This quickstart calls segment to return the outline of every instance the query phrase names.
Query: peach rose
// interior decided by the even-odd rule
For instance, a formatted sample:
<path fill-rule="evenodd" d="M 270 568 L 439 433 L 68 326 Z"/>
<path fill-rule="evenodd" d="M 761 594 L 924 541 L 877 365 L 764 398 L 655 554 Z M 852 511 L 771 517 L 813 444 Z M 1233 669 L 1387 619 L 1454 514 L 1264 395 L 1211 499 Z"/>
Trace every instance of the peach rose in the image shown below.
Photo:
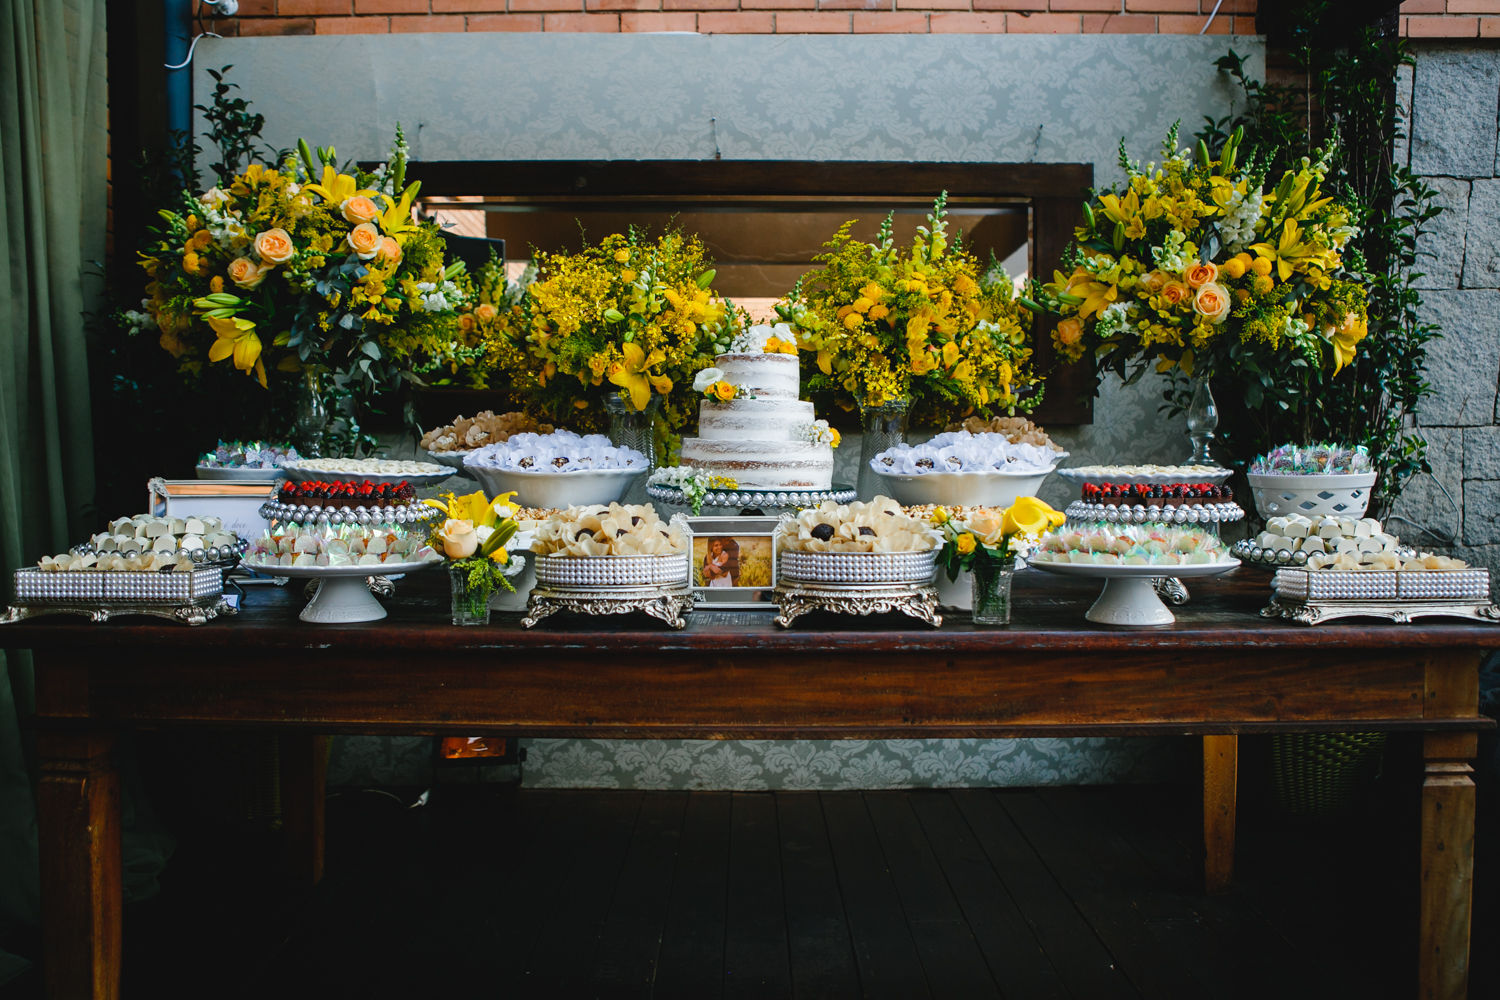
<path fill-rule="evenodd" d="M 436 534 L 446 556 L 451 559 L 463 559 L 474 555 L 479 546 L 479 540 L 473 521 L 469 519 L 447 519 Z"/>
<path fill-rule="evenodd" d="M 1193 301 L 1194 310 L 1214 324 L 1220 324 L 1228 317 L 1230 306 L 1230 296 L 1222 286 L 1213 282 L 1200 286 Z"/>
<path fill-rule="evenodd" d="M 1057 325 L 1055 335 L 1058 342 L 1065 346 L 1073 346 L 1081 340 L 1083 333 L 1083 323 L 1077 316 L 1061 320 Z"/>
<path fill-rule="evenodd" d="M 357 195 L 344 200 L 340 206 L 341 213 L 346 221 L 353 223 L 363 223 L 373 221 L 379 214 L 379 209 L 373 200 L 363 195 Z"/>
<path fill-rule="evenodd" d="M 352 228 L 347 238 L 348 245 L 358 256 L 362 260 L 372 259 L 380 249 L 382 237 L 376 227 L 370 223 L 362 223 Z"/>
<path fill-rule="evenodd" d="M 495 319 L 497 315 L 497 310 L 495 306 L 489 303 L 482 303 L 474 309 L 474 315 L 476 319 L 482 322 L 489 322 Z"/>
<path fill-rule="evenodd" d="M 1207 284 L 1217 281 L 1219 270 L 1212 262 L 1198 262 L 1189 266 L 1184 272 L 1184 279 L 1190 288 L 1197 289 Z"/>
<path fill-rule="evenodd" d="M 1161 295 L 1170 304 L 1175 305 L 1188 299 L 1191 293 L 1187 286 L 1181 282 L 1175 281 L 1169 281 L 1161 288 Z"/>
<path fill-rule="evenodd" d="M 398 241 L 391 237 L 387 236 L 381 239 L 379 250 L 379 256 L 392 263 L 399 263 L 403 256 L 403 252 Z"/>
<path fill-rule="evenodd" d="M 253 289 L 260 285 L 272 267 L 258 265 L 247 257 L 238 257 L 228 265 L 227 272 L 229 279 L 237 286 L 244 289 Z"/>
<path fill-rule="evenodd" d="M 253 241 L 253 249 L 263 262 L 271 264 L 281 264 L 291 259 L 295 253 L 295 247 L 289 234 L 282 228 L 274 228 L 257 234 Z"/>
<path fill-rule="evenodd" d="M 1150 293 L 1155 293 L 1161 291 L 1168 281 L 1169 277 L 1165 272 L 1158 270 L 1153 270 L 1144 276 L 1141 280 Z"/>

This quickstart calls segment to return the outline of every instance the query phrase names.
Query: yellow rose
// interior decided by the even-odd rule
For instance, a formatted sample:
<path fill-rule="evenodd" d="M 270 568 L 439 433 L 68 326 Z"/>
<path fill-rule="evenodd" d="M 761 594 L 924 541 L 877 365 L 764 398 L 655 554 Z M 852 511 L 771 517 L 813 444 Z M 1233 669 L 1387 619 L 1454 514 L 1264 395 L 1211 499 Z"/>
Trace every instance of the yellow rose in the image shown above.
<path fill-rule="evenodd" d="M 1197 289 L 1203 286 L 1217 281 L 1219 273 L 1218 267 L 1210 262 L 1196 262 L 1188 267 L 1184 272 L 1184 279 L 1191 288 Z"/>
<path fill-rule="evenodd" d="M 359 223 L 371 222 L 380 214 L 377 206 L 371 198 L 363 195 L 357 195 L 344 200 L 339 207 L 346 222 Z"/>
<path fill-rule="evenodd" d="M 735 398 L 736 394 L 736 387 L 729 383 L 721 380 L 713 385 L 710 390 L 711 394 L 716 397 L 721 401 L 727 402 Z"/>
<path fill-rule="evenodd" d="M 465 333 L 472 332 L 475 326 L 475 319 L 473 315 L 466 313 L 459 316 L 459 323 L 461 331 Z"/>
<path fill-rule="evenodd" d="M 403 256 L 403 252 L 398 241 L 390 236 L 382 237 L 378 253 L 380 257 L 391 263 L 399 263 Z"/>
<path fill-rule="evenodd" d="M 374 257 L 381 245 L 381 235 L 374 225 L 370 223 L 362 223 L 352 228 L 347 238 L 348 246 L 363 260 L 368 260 Z"/>
<path fill-rule="evenodd" d="M 489 322 L 495 319 L 497 315 L 497 310 L 495 306 L 489 303 L 482 303 L 474 309 L 474 317 L 481 322 Z"/>
<path fill-rule="evenodd" d="M 1244 274 L 1247 268 L 1247 262 L 1238 257 L 1235 257 L 1225 263 L 1220 270 L 1222 276 L 1228 279 L 1238 279 Z"/>
<path fill-rule="evenodd" d="M 1009 535 L 1016 534 L 1039 535 L 1051 527 L 1061 526 L 1065 522 L 1066 516 L 1035 497 L 1020 497 L 1006 510 L 1002 519 L 1004 534 Z"/>
<path fill-rule="evenodd" d="M 1153 270 L 1144 276 L 1141 280 L 1149 292 L 1154 293 L 1161 291 L 1168 281 L 1170 276 L 1160 270 Z"/>
<path fill-rule="evenodd" d="M 1249 268 L 1255 275 L 1268 276 L 1271 272 L 1273 264 L 1269 258 L 1260 257 L 1255 259 L 1250 263 Z"/>
<path fill-rule="evenodd" d="M 1230 296 L 1221 285 L 1211 282 L 1200 287 L 1194 299 L 1193 305 L 1196 311 L 1214 324 L 1221 324 L 1228 318 L 1230 307 Z"/>
<path fill-rule="evenodd" d="M 451 559 L 462 559 L 470 557 L 477 551 L 479 544 L 478 535 L 473 521 L 469 519 L 450 519 L 445 520 L 437 535 L 446 556 Z"/>
<path fill-rule="evenodd" d="M 956 537 L 955 544 L 958 552 L 962 555 L 967 555 L 973 552 L 976 546 L 976 540 L 974 535 L 969 532 L 963 532 Z"/>
<path fill-rule="evenodd" d="M 1170 304 L 1175 305 L 1189 298 L 1191 293 L 1187 286 L 1181 282 L 1175 281 L 1168 281 L 1161 289 L 1161 296 Z"/>
<path fill-rule="evenodd" d="M 950 515 L 946 508 L 940 506 L 935 508 L 930 518 L 931 523 L 935 525 L 942 525 L 950 520 Z"/>
<path fill-rule="evenodd" d="M 227 270 L 228 278 L 238 287 L 244 289 L 253 289 L 259 286 L 272 269 L 268 266 L 258 265 L 247 257 L 239 257 L 230 263 Z"/>
<path fill-rule="evenodd" d="M 628 250 L 623 248 L 616 251 L 614 255 L 614 260 L 618 263 L 624 263 L 628 262 L 630 255 Z"/>
<path fill-rule="evenodd" d="M 253 249 L 263 262 L 271 264 L 280 264 L 289 260 L 295 255 L 295 247 L 289 234 L 282 228 L 274 228 L 257 234 L 253 241 Z"/>
<path fill-rule="evenodd" d="M 1079 342 L 1083 334 L 1083 322 L 1076 316 L 1061 320 L 1057 325 L 1055 335 L 1057 342 L 1065 346 L 1073 346 Z"/>
<path fill-rule="evenodd" d="M 840 432 L 835 428 L 829 428 L 829 441 L 830 447 L 836 449 L 840 447 L 842 440 Z"/>

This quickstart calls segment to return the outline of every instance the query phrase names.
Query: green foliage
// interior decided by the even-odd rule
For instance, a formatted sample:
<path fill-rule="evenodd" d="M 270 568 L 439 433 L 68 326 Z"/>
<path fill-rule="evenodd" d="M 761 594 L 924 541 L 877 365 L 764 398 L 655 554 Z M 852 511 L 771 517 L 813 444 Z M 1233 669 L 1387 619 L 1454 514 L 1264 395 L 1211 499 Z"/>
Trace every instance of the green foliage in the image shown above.
<path fill-rule="evenodd" d="M 219 185 L 227 187 L 233 179 L 250 161 L 260 140 L 265 121 L 264 116 L 250 111 L 250 101 L 230 94 L 239 87 L 225 78 L 232 64 L 218 70 L 208 70 L 209 75 L 215 82 L 212 100 L 208 105 L 194 105 L 195 110 L 202 112 L 208 126 L 206 134 L 213 142 L 219 159 L 210 165 Z M 281 158 L 273 152 L 272 163 Z"/>
<path fill-rule="evenodd" d="M 1381 475 L 1380 501 L 1391 504 L 1414 474 L 1429 471 L 1425 440 L 1412 427 L 1422 400 L 1432 392 L 1426 377 L 1426 348 L 1439 331 L 1420 317 L 1418 238 L 1440 212 L 1433 190 L 1406 168 L 1393 163 L 1390 150 L 1404 126 L 1393 98 L 1397 68 L 1412 62 L 1404 40 L 1366 27 L 1346 49 L 1333 49 L 1311 43 L 1313 32 L 1328 6 L 1325 0 L 1309 0 L 1288 28 L 1292 55 L 1304 72 L 1305 87 L 1274 86 L 1253 79 L 1244 70 L 1244 58 L 1232 51 L 1217 63 L 1239 86 L 1246 108 L 1238 114 L 1207 121 L 1198 136 L 1213 152 L 1221 149 L 1234 129 L 1244 128 L 1244 146 L 1260 151 L 1256 168 L 1273 176 L 1297 164 L 1329 139 L 1337 139 L 1325 186 L 1326 192 L 1354 207 L 1359 233 L 1349 244 L 1349 265 L 1364 274 L 1370 328 L 1353 363 L 1336 377 L 1298 357 L 1274 371 L 1261 368 L 1251 356 L 1216 372 L 1214 386 L 1221 403 L 1221 435 L 1237 458 L 1247 459 L 1285 442 L 1305 444 L 1326 438 L 1367 447 Z M 1180 378 L 1166 395 L 1169 411 L 1185 411 L 1191 396 L 1191 383 Z"/>

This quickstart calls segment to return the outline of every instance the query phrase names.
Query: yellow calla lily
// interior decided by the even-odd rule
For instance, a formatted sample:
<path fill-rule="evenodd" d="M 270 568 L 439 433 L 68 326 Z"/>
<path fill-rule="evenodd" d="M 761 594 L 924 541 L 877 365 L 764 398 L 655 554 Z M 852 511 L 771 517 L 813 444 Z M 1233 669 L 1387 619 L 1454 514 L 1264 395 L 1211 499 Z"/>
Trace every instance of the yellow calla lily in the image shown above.
<path fill-rule="evenodd" d="M 320 183 L 305 184 L 302 191 L 319 195 L 326 202 L 336 206 L 341 204 L 346 200 L 357 195 L 374 198 L 378 192 L 368 189 L 359 189 L 357 181 L 351 176 L 339 173 L 337 169 L 331 165 L 325 165 Z"/>
<path fill-rule="evenodd" d="M 670 391 L 673 383 L 667 376 L 651 374 L 649 369 L 665 361 L 666 357 L 664 350 L 655 349 L 648 356 L 640 346 L 632 342 L 625 342 L 621 348 L 623 360 L 612 365 L 609 374 L 609 381 L 627 391 L 633 408 L 638 411 L 645 410 L 650 400 L 652 389 L 664 395 Z"/>
<path fill-rule="evenodd" d="M 209 358 L 211 362 L 221 361 L 232 357 L 236 368 L 247 373 L 256 373 L 263 388 L 267 383 L 264 366 L 261 358 L 262 344 L 255 330 L 255 322 L 239 317 L 207 317 L 206 321 L 216 334 L 216 339 L 209 349 Z"/>
<path fill-rule="evenodd" d="M 1050 528 L 1060 527 L 1066 520 L 1066 515 L 1052 508 L 1047 504 L 1034 497 L 1024 496 L 1017 499 L 1002 515 L 1002 533 L 1007 536 L 1015 534 L 1039 535 Z"/>

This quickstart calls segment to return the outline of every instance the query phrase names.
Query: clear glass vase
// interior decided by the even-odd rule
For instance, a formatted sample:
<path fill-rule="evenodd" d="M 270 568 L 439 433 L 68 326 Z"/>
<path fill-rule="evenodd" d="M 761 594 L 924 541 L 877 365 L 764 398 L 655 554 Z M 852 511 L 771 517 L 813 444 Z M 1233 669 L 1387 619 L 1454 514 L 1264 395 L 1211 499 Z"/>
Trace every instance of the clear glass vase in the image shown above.
<path fill-rule="evenodd" d="M 1186 420 L 1193 451 L 1186 464 L 1195 465 L 1216 465 L 1210 453 L 1212 444 L 1219 421 L 1219 413 L 1211 389 L 1208 377 L 1201 376 L 1195 379 L 1194 391 L 1186 415 Z"/>
<path fill-rule="evenodd" d="M 490 615 L 489 602 L 493 592 L 493 586 L 470 586 L 468 566 L 449 566 L 449 572 L 452 609 L 452 624 L 462 626 L 489 625 Z"/>
<path fill-rule="evenodd" d="M 902 399 L 875 406 L 861 405 L 861 447 L 857 483 L 858 498 L 867 501 L 885 490 L 884 480 L 872 469 L 871 462 L 877 454 L 905 441 L 909 406 L 909 401 Z"/>
<path fill-rule="evenodd" d="M 305 372 L 302 385 L 298 391 L 294 418 L 296 445 L 303 456 L 313 458 L 321 457 L 324 434 L 329 418 L 318 373 L 310 370 Z"/>
<path fill-rule="evenodd" d="M 623 503 L 643 503 L 647 500 L 645 485 L 656 463 L 654 446 L 655 438 L 655 419 L 661 405 L 661 397 L 653 394 L 644 410 L 636 410 L 632 408 L 627 397 L 621 393 L 612 393 L 606 397 L 606 407 L 610 417 L 609 439 L 618 447 L 630 447 L 644 454 L 648 462 L 647 475 L 636 477 L 622 499 Z"/>
<path fill-rule="evenodd" d="M 998 626 L 1009 625 L 1011 616 L 1013 564 L 1003 564 L 977 558 L 972 565 L 972 622 L 977 625 Z"/>

